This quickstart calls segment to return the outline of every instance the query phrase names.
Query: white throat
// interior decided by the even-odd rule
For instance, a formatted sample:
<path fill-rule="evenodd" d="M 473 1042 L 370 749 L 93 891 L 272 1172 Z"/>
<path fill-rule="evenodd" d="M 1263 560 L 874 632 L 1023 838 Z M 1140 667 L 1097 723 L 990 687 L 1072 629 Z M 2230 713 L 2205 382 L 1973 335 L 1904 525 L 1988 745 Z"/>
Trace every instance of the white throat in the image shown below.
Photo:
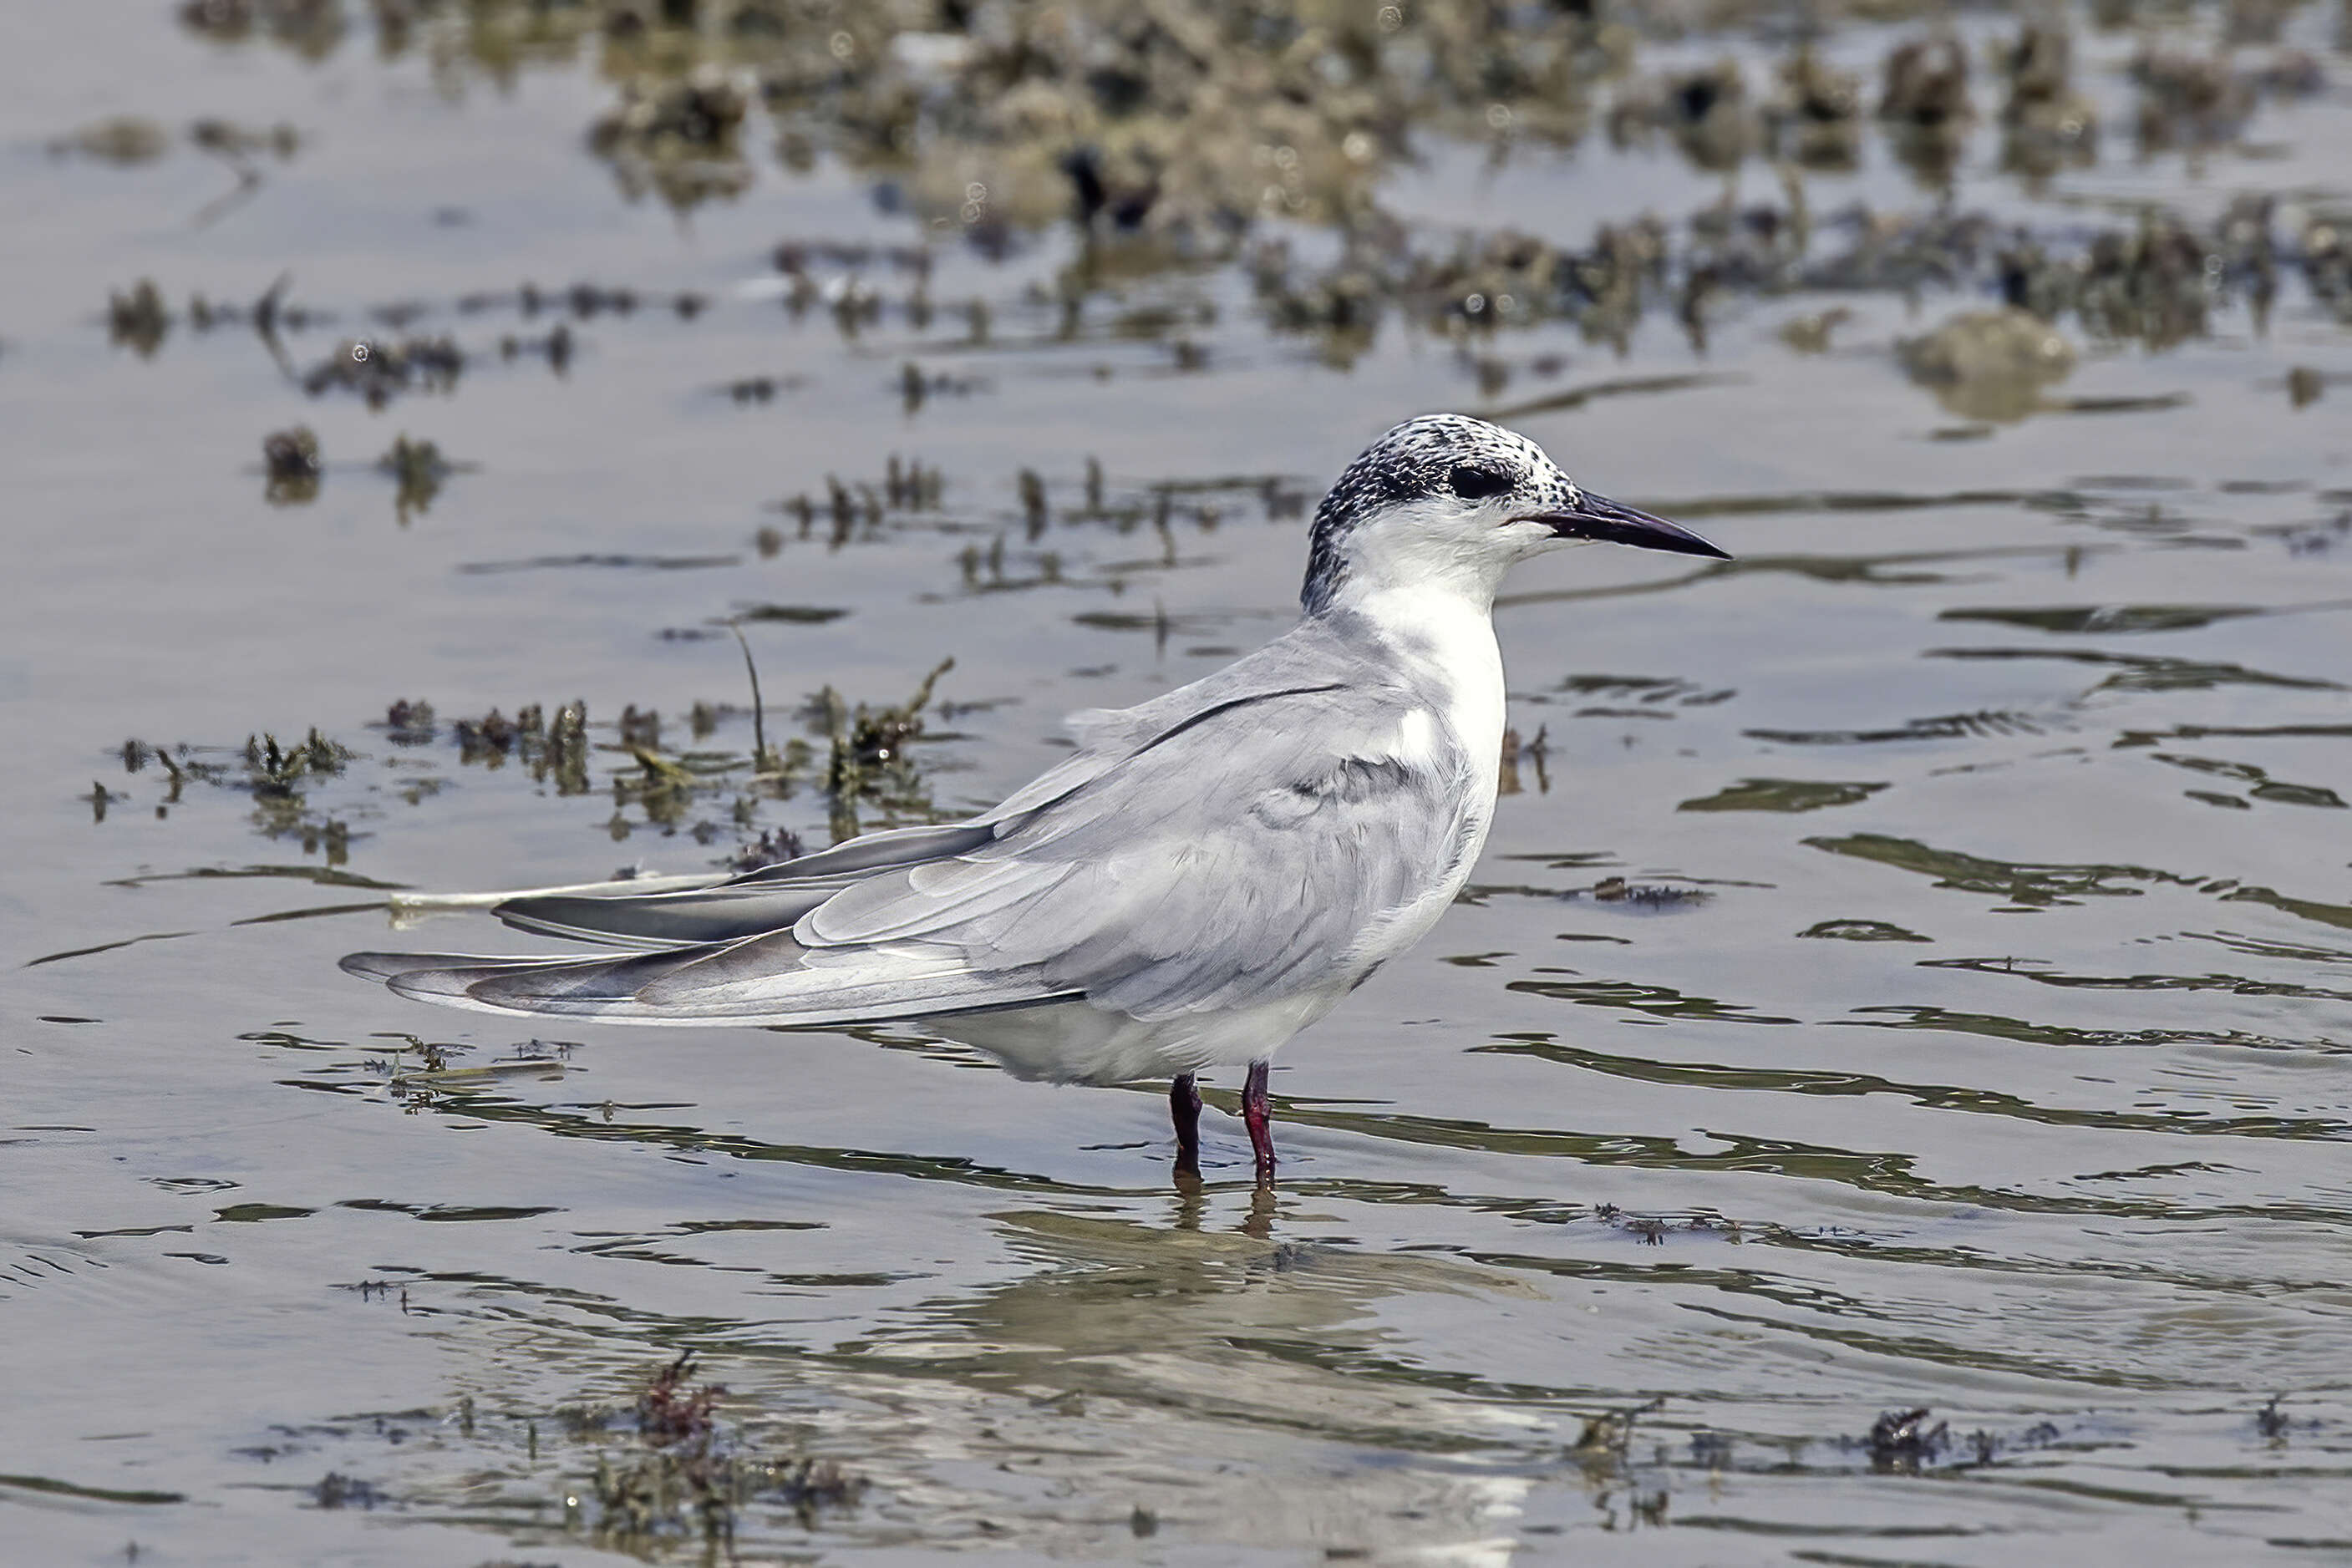
<path fill-rule="evenodd" d="M 1347 537 L 1339 553 L 1339 576 L 1328 601 L 1335 607 L 1361 608 L 1366 600 L 1404 591 L 1419 597 L 1456 599 L 1486 616 L 1505 577 L 1522 551 L 1501 547 L 1493 521 L 1417 507 L 1401 507 L 1374 522 L 1360 526 Z"/>
<path fill-rule="evenodd" d="M 1498 780 L 1500 752 L 1507 706 L 1505 672 L 1491 617 L 1492 589 L 1465 592 L 1451 585 L 1423 583 L 1374 588 L 1351 579 L 1333 599 L 1332 609 L 1357 617 L 1441 693 L 1439 720 L 1458 738 L 1470 760 L 1477 795 L 1490 804 Z"/>

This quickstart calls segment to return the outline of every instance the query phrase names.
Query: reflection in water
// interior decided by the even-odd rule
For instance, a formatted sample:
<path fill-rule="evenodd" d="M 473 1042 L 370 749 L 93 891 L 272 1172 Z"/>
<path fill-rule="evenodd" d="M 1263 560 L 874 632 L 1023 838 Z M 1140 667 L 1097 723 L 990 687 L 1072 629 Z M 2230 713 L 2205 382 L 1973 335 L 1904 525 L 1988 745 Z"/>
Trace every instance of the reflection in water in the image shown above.
<path fill-rule="evenodd" d="M 1034 1551 L 1073 1550 L 1150 1530 L 1349 1552 L 1364 1547 L 1508 1551 L 1579 1519 L 1712 1515 L 1744 1530 L 1770 1517 L 1759 1481 L 1885 1468 L 1859 1416 L 1843 1429 L 1740 1395 L 1763 1364 L 1730 1347 L 1783 1343 L 1980 1378 L 2156 1394 L 2171 1381 L 2061 1323 L 2021 1345 L 1997 1304 L 2016 1291 L 2096 1279 L 2126 1300 L 2228 1298 L 2242 1281 L 2127 1248 L 2061 1260 L 1986 1246 L 2004 1222 L 2051 1239 L 2093 1224 L 2130 1228 L 2191 1217 L 2161 1186 L 2218 1176 L 2227 1166 L 2193 1159 L 2103 1175 L 2113 1193 L 2037 1194 L 1923 1182 L 1909 1159 L 1717 1133 L 1714 1153 L 1622 1150 L 1620 1136 L 1572 1140 L 1592 1167 L 1775 1174 L 1885 1195 L 1906 1211 L 1831 1227 L 1704 1214 L 1630 1221 L 1618 1211 L 1349 1182 L 1138 1197 L 1038 1185 L 1054 1202 L 1006 1209 L 990 1172 L 934 1162 L 896 1166 L 982 1197 L 968 1217 L 1001 1251 L 1000 1280 L 942 1291 L 929 1276 L 764 1276 L 800 1293 L 892 1292 L 891 1301 L 826 1327 L 648 1312 L 644 1293 L 458 1269 L 407 1274 L 480 1340 L 467 1408 L 499 1412 L 442 1440 L 478 1456 L 469 1509 L 495 1505 L 528 1542 L 565 1540 L 562 1490 L 594 1451 L 513 1414 L 584 1399 L 591 1409 L 627 1396 L 615 1369 L 699 1346 L 729 1386 L 746 1442 L 828 1456 L 867 1485 L 856 1507 L 812 1514 L 744 1512 L 738 1541 L 887 1544 L 914 1517 L 929 1540 L 1021 1538 Z M 531 1101 L 478 1075 L 440 1071 L 425 1108 L 451 1124 L 512 1122 L 572 1136 L 855 1171 L 855 1156 Z M 1528 1039 L 1486 1049 L 1643 1081 L 1779 1096 L 1903 1094 L 1923 1107 L 2047 1116 L 2018 1097 L 1765 1069 L 1681 1068 Z M 1994 1415 L 1949 1417 L 1955 1452 L 1921 1448 L 1911 1464 L 2035 1471 L 2062 1496 L 2083 1496 L 2120 1430 Z M 821 1237 L 831 1228 L 724 1219 L 592 1240 L 571 1254 L 604 1270 L 723 1269 L 739 1239 Z M 1388 1210 L 1432 1206 L 1508 1217 L 1510 1240 L 1419 1252 L 1363 1246 L 1344 1233 Z M 1647 1400 L 1547 1379 L 1563 1336 L 1668 1380 L 1696 1373 L 1717 1387 L 1696 1423 L 1685 1396 Z M 2341 1226 L 2343 1212 L 2268 1205 L 2194 1210 L 2208 1224 Z M 346 1430 L 304 1439 L 336 1462 L 434 1469 Z M 1300 1108 L 1296 1121 L 1411 1139 L 1413 1119 Z M 1627 1289 L 1686 1306 L 1686 1332 L 1602 1304 Z M 1941 1301 L 1877 1293 L 1866 1281 L 1928 1272 L 1954 1276 Z M 1526 1137 L 1464 1130 L 1465 1145 L 1535 1153 Z M 1432 1360 L 1424 1335 L 1442 1322 L 1463 1351 Z M 305 1082 L 357 1084 L 366 1064 L 346 1062 Z M 427 1484 L 414 1499 L 429 1517 L 452 1510 Z M 2128 1124 L 2084 1115 L 2047 1119 L 2111 1132 Z M 1068 1488 L 1118 1503 L 1071 1511 Z M 2047 1473 L 2053 1442 L 2081 1475 Z M 1856 1290 L 1831 1285 L 1825 1268 L 1853 1270 Z"/>

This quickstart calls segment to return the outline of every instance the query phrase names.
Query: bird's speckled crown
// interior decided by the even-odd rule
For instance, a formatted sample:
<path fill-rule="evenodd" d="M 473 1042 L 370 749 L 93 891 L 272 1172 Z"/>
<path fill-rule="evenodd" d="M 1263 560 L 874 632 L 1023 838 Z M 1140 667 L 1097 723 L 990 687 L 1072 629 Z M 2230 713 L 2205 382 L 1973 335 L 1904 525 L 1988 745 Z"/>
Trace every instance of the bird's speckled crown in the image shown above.
<path fill-rule="evenodd" d="M 1520 499 L 1533 507 L 1568 508 L 1576 505 L 1578 490 L 1533 442 L 1486 421 L 1459 414 L 1430 414 L 1411 419 L 1391 428 L 1354 460 L 1323 497 L 1314 517 L 1302 601 L 1310 613 L 1327 608 L 1347 571 L 1342 542 L 1360 525 L 1390 507 L 1454 494 L 1451 476 L 1458 467 L 1474 466 L 1511 476 Z"/>

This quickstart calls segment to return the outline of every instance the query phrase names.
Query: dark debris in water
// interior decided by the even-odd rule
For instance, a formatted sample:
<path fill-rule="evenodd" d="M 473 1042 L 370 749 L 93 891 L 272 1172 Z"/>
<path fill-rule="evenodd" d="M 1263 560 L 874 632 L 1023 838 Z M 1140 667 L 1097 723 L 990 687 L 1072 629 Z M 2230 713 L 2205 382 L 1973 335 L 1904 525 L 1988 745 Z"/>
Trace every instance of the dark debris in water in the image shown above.
<path fill-rule="evenodd" d="M 721 1552 L 729 1562 L 749 1511 L 782 1511 L 803 1532 L 827 1517 L 858 1508 L 871 1483 L 837 1460 L 751 1434 L 725 1418 L 726 1387 L 701 1378 L 690 1351 L 656 1366 L 624 1403 L 580 1402 L 551 1409 L 501 1408 L 468 1395 L 446 1409 L 421 1407 L 323 1422 L 273 1425 L 268 1440 L 235 1451 L 267 1465 L 321 1448 L 352 1452 L 300 1492 L 305 1506 L 328 1511 L 415 1510 L 440 1502 L 437 1490 L 355 1474 L 362 1463 L 380 1473 L 387 1454 L 425 1450 L 471 1455 L 483 1483 L 496 1482 L 507 1522 L 526 1528 L 580 1531 L 596 1545 L 652 1560 L 679 1549 Z M 396 1299 L 403 1313 L 432 1311 L 394 1281 L 366 1278 L 340 1287 L 362 1301 Z M 491 1071 L 559 1066 L 564 1048 L 533 1040 L 488 1066 Z M 89 1495 L 112 1501 L 177 1501 L 177 1495 L 92 1492 Z M 419 1045 L 429 1075 L 456 1070 L 433 1047 Z M 361 1205 L 446 1219 L 459 1215 L 402 1205 Z"/>
<path fill-rule="evenodd" d="M 801 837 L 788 829 L 770 828 L 741 846 L 726 862 L 727 869 L 739 873 L 748 873 L 800 857 L 809 852 Z"/>
<path fill-rule="evenodd" d="M 377 471 L 394 479 L 396 485 L 395 510 L 398 521 L 404 527 L 413 517 L 427 512 L 449 476 L 472 466 L 446 459 L 434 441 L 414 440 L 403 432 L 375 462 Z"/>
<path fill-rule="evenodd" d="M 315 498 L 323 471 L 319 441 L 309 425 L 299 425 L 269 434 L 263 440 L 263 455 L 266 478 L 265 497 L 271 505 L 303 505 Z"/>
<path fill-rule="evenodd" d="M 195 33 L 223 43 L 240 42 L 257 32 L 310 59 L 323 59 L 342 40 L 347 24 L 340 0 L 184 0 L 177 12 L 182 24 Z"/>
<path fill-rule="evenodd" d="M 1930 1406 L 1884 1410 L 1863 1436 L 1839 1438 L 1839 1448 L 1864 1453 L 1874 1473 L 1917 1476 L 1935 1471 L 1979 1468 L 1993 1465 L 2011 1455 L 2047 1448 L 2062 1441 L 2066 1435 L 2055 1423 L 2042 1421 L 2008 1434 L 1979 1427 L 1962 1434 L 1953 1432 L 1947 1421 L 1936 1419 Z"/>
<path fill-rule="evenodd" d="M 769 505 L 768 509 L 792 520 L 794 531 L 789 535 L 772 524 L 762 528 L 755 537 L 755 547 L 763 558 L 772 558 L 791 540 L 809 541 L 821 537 L 830 549 L 838 549 L 858 538 L 877 537 L 888 522 L 931 516 L 942 509 L 947 480 L 940 468 L 891 454 L 878 480 L 845 480 L 831 472 L 824 476 L 824 492 L 821 499 L 806 490 Z"/>
<path fill-rule="evenodd" d="M 2076 358 L 2074 347 L 2042 318 L 2012 305 L 1998 309 L 1962 312 L 1927 334 L 1897 341 L 1896 354 L 1913 381 L 1933 389 L 1947 410 L 1964 418 L 1984 421 L 2015 421 L 2042 407 L 2041 388 L 2071 373 Z"/>
<path fill-rule="evenodd" d="M 1820 922 L 1797 934 L 1800 937 L 1864 942 L 1895 942 L 1926 943 L 1934 940 L 1888 922 L 1871 919 L 1847 918 Z"/>
<path fill-rule="evenodd" d="M 1589 890 L 1570 895 L 1642 913 L 1662 913 L 1694 907 L 1709 900 L 1715 895 L 1705 889 L 1660 883 L 1633 882 L 1622 876 L 1611 876 L 1602 879 Z"/>
<path fill-rule="evenodd" d="M 1570 1446 L 1570 1452 L 1583 1461 L 1622 1464 L 1628 1458 L 1637 1422 L 1643 1416 L 1658 1413 L 1665 1407 L 1665 1398 L 1662 1395 L 1633 1407 L 1604 1412 L 1583 1419 L 1578 1437 Z"/>
<path fill-rule="evenodd" d="M 372 1510 L 389 1500 L 375 1485 L 364 1479 L 331 1470 L 310 1490 L 314 1506 L 323 1510 L 358 1509 Z"/>
<path fill-rule="evenodd" d="M 876 175 L 883 205 L 1001 256 L 1021 232 L 1069 222 L 1094 235 L 1132 235 L 1172 266 L 1248 256 L 1270 321 L 1317 337 L 1327 358 L 1350 360 L 1391 310 L 1457 333 L 1565 319 L 1621 350 L 1643 311 L 1664 308 L 1703 350 L 1711 300 L 1727 293 L 1999 287 L 2011 304 L 2053 324 L 2072 311 L 2095 337 L 2165 343 L 2204 331 L 2211 309 L 2240 297 L 2266 310 L 2281 269 L 2298 261 L 2315 297 L 2352 312 L 2340 220 L 2315 214 L 2283 246 L 2244 198 L 2210 234 L 2158 212 L 2133 230 L 2027 230 L 1941 200 L 1972 127 L 1998 119 L 2004 165 L 2034 179 L 2096 157 L 2098 113 L 2078 87 L 2074 36 L 2059 18 L 2032 15 L 1977 62 L 1958 34 L 1939 23 L 1895 39 L 1873 73 L 1846 71 L 1801 44 L 1756 85 L 1736 58 L 1652 74 L 1631 68 L 1646 36 L 1680 37 L 1693 23 L 1590 5 L 1512 11 L 1507 27 L 1474 0 L 1331 12 L 1223 0 L 1170 0 L 1143 23 L 1116 0 L 847 10 L 814 24 L 796 0 L 737 0 L 727 7 L 589 0 L 551 10 L 533 0 L 483 0 L 443 46 L 503 80 L 521 63 L 568 61 L 598 42 L 622 97 L 588 131 L 632 193 L 653 187 L 678 204 L 741 190 L 751 172 L 740 141 L 752 98 L 765 103 L 786 168 L 806 169 L 821 150 Z M 1783 201 L 1705 208 L 1675 233 L 1655 216 L 1603 227 L 1582 252 L 1504 230 L 1422 246 L 1378 199 L 1381 181 L 1428 133 L 1512 146 L 1572 147 L 1599 121 L 1619 144 L 1663 135 L 1701 169 L 1726 171 L 1759 153 L 1790 172 Z M 2253 60 L 2148 45 L 2131 62 L 2142 153 L 2228 143 L 2262 103 L 2307 97 L 2326 86 L 2320 63 L 2290 48 Z M 795 314 L 822 302 L 854 336 L 882 305 L 865 271 L 884 267 L 912 277 L 908 323 L 928 327 L 932 246 L 788 240 L 775 253 Z M 1916 214 L 1811 212 L 1796 172 L 1855 168 L 1858 139 L 1873 126 L 1938 201 Z M 300 0 L 200 0 L 183 14 L 190 26 L 224 39 L 266 35 L 304 50 L 332 50 L 343 37 L 341 5 Z M 1341 240 L 1338 262 L 1301 267 L 1280 242 L 1248 249 L 1266 217 L 1328 226 Z M 397 58 L 438 5 L 379 5 L 377 44 Z M 906 363 L 900 383 L 906 406 L 980 384 Z M 133 306 L 120 340 L 152 343 L 154 312 Z M 137 154 L 153 138 L 118 127 L 91 141 Z M 783 383 L 748 377 L 737 393 L 756 402 Z"/>
<path fill-rule="evenodd" d="M 887 824 L 934 820 L 927 782 L 910 746 L 923 736 L 936 683 L 954 665 L 950 658 L 933 669 L 905 701 L 883 705 L 851 703 L 829 687 L 809 699 L 801 713 L 808 733 L 770 747 L 755 701 L 751 710 L 706 701 L 690 705 L 682 726 L 667 730 L 658 711 L 628 704 L 599 739 L 584 701 L 499 708 L 446 722 L 428 701 L 394 701 L 374 726 L 396 752 L 412 754 L 454 742 L 458 767 L 495 771 L 515 763 L 551 801 L 569 800 L 608 789 L 614 810 L 600 826 L 617 842 L 644 827 L 719 849 L 713 864 L 749 870 L 804 852 L 798 830 L 767 819 L 771 808 L 812 789 L 824 798 L 835 840 L 856 834 L 862 810 L 876 810 Z M 247 741 L 238 768 L 216 749 L 125 741 L 120 754 L 126 774 L 158 766 L 167 779 L 155 815 L 167 817 L 193 783 L 237 789 L 253 799 L 255 828 L 271 838 L 295 837 L 333 868 L 345 865 L 354 836 L 349 819 L 379 811 L 387 795 L 415 807 L 438 793 L 446 780 L 417 757 L 388 768 L 353 769 L 370 758 L 313 730 L 294 747 L 260 734 Z M 748 751 L 710 744 L 722 724 L 753 719 Z M 84 796 L 100 822 L 130 796 L 100 784 Z M 340 785 L 328 808 L 312 798 L 319 785 Z"/>
<path fill-rule="evenodd" d="M 601 1540 L 640 1552 L 669 1540 L 733 1541 L 740 1511 L 754 1504 L 791 1509 L 808 1530 L 823 1512 L 856 1507 L 869 1483 L 831 1458 L 770 1456 L 722 1425 L 717 1413 L 725 1387 L 694 1380 L 694 1357 L 688 1352 L 656 1373 L 627 1411 L 572 1411 L 569 1419 L 575 1435 L 593 1441 L 616 1429 L 631 1431 L 636 1441 L 618 1448 L 601 1443 L 591 1481 L 597 1507 L 590 1527 Z"/>
<path fill-rule="evenodd" d="M 384 341 L 348 340 L 300 378 L 303 391 L 313 398 L 338 388 L 357 393 L 372 409 L 382 409 L 394 397 L 410 391 L 453 392 L 465 363 L 465 356 L 452 337 L 443 336 Z"/>
<path fill-rule="evenodd" d="M 307 797 L 315 784 L 341 779 L 358 755 L 312 727 L 301 741 L 289 747 L 267 733 L 250 737 L 239 753 L 225 748 L 152 746 L 136 738 L 124 741 L 119 752 L 125 774 L 138 775 L 153 762 L 164 777 L 164 789 L 152 811 L 161 820 L 187 800 L 190 785 L 199 785 L 242 793 L 254 802 L 252 820 L 257 831 L 272 839 L 299 838 L 307 854 L 323 852 L 330 866 L 341 866 L 348 858 L 352 830 L 340 817 L 315 810 Z M 90 797 L 98 821 L 106 821 L 106 805 L 126 798 L 99 786 Z"/>
<path fill-rule="evenodd" d="M 821 782 L 832 800 L 831 826 L 837 840 L 854 836 L 858 830 L 857 806 L 861 800 L 878 802 L 895 816 L 929 814 L 919 772 L 908 755 L 908 744 L 923 734 L 923 718 L 938 680 L 955 666 L 950 657 L 933 668 L 906 702 L 877 708 L 860 703 L 853 708 L 828 685 L 803 710 L 804 723 L 829 746 Z"/>
<path fill-rule="evenodd" d="M 1772 297 L 1798 293 L 2000 293 L 2010 310 L 1972 313 L 1906 347 L 1903 361 L 1922 382 L 1957 387 L 2047 380 L 2072 368 L 2075 352 L 2055 329 L 2070 318 L 2099 342 L 2137 341 L 2158 349 L 2210 333 L 2215 312 L 2240 301 L 2264 321 L 2288 273 L 2299 272 L 2315 299 L 2352 320 L 2352 230 L 2327 216 L 2306 216 L 2299 233 L 2282 234 L 2268 197 L 2241 197 L 2210 227 L 2159 211 L 2127 227 L 2041 229 L 1962 208 L 1886 212 L 1858 204 L 1829 214 L 1813 214 L 1795 188 L 1785 201 L 1706 206 L 1675 227 L 1654 216 L 1601 225 L 1582 249 L 1507 230 L 1448 236 L 1437 249 L 1397 228 L 1351 238 L 1339 261 L 1302 267 L 1286 241 L 1267 242 L 1251 252 L 1250 271 L 1263 311 L 1276 330 L 1314 336 L 1322 358 L 1344 366 L 1370 346 L 1383 317 L 1399 310 L 1425 329 L 1475 340 L 1500 330 L 1567 320 L 1591 340 L 1623 353 L 1643 318 L 1657 311 L 1675 318 L 1696 349 L 1705 351 L 1711 302 L 1725 295 Z M 1479 360 L 1483 392 L 1500 390 Z"/>
<path fill-rule="evenodd" d="M 1925 1406 L 1911 1409 L 1881 1413 L 1861 1442 L 1874 1469 L 1885 1472 L 1915 1474 L 1933 1464 L 1950 1443 L 1948 1424 L 1938 1421 L 1929 1425 L 1932 1411 Z"/>
<path fill-rule="evenodd" d="M 119 291 L 110 294 L 108 315 L 110 337 L 113 343 L 131 347 L 141 358 L 152 358 L 170 331 L 173 319 L 152 279 L 142 278 L 127 292 Z"/>
<path fill-rule="evenodd" d="M 610 162 L 625 194 L 633 200 L 650 190 L 681 210 L 713 196 L 733 196 L 748 187 L 752 174 L 737 144 L 737 134 L 751 103 L 745 89 L 726 68 L 707 61 L 677 78 L 648 71 L 624 81 L 620 101 L 596 118 L 588 133 L 589 148 Z"/>

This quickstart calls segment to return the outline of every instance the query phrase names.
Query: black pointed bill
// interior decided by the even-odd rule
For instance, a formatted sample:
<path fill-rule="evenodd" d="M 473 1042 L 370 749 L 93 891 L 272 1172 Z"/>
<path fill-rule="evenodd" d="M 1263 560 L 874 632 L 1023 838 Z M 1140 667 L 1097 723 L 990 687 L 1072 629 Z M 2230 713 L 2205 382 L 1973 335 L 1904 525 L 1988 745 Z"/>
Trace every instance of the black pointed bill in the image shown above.
<path fill-rule="evenodd" d="M 1589 492 L 1580 492 L 1576 507 L 1566 510 L 1536 514 L 1519 520 L 1544 522 L 1561 537 L 1589 539 L 1717 559 L 1731 559 L 1731 555 L 1698 535 L 1663 518 Z"/>

